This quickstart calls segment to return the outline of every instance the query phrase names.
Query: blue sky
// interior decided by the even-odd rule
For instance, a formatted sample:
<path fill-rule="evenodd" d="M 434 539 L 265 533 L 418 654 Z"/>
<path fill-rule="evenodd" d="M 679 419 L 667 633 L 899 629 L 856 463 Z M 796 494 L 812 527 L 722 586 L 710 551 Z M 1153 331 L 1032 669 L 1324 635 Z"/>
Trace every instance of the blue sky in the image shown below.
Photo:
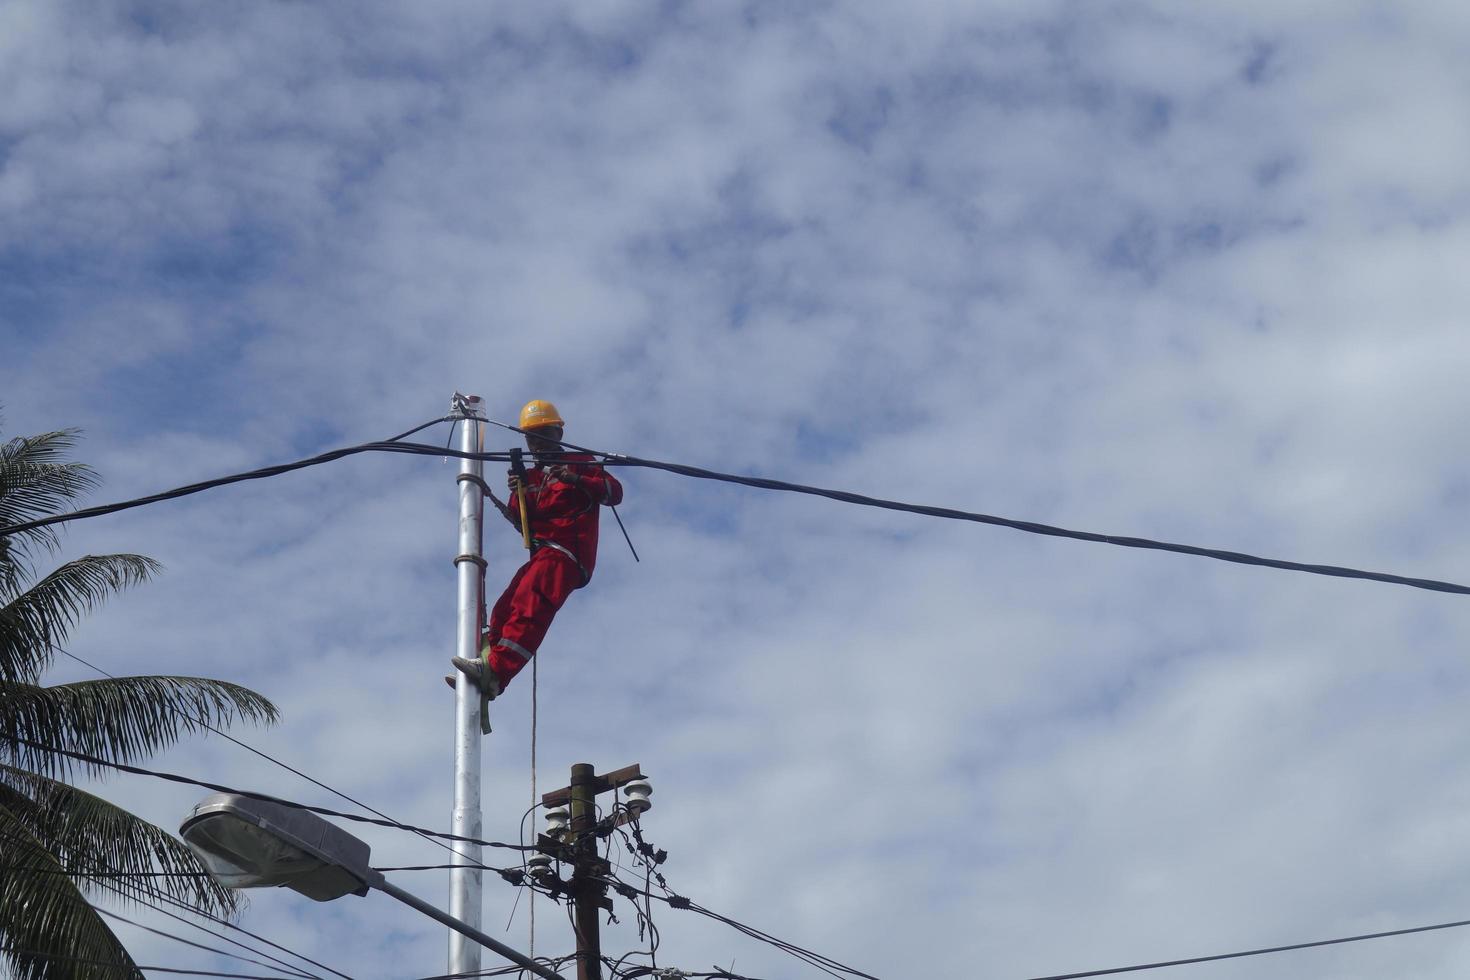
<path fill-rule="evenodd" d="M 108 501 L 385 436 L 444 412 L 455 389 L 481 394 L 501 420 L 532 396 L 555 400 L 579 444 L 1039 521 L 1464 582 L 1466 389 L 1470 172 L 1465 11 L 1450 3 L 1052 3 L 508 5 L 57 3 L 10 0 L 0 18 L 0 393 L 7 435 L 80 425 Z M 1071 543 L 629 471 L 624 516 L 644 561 L 634 565 L 609 521 L 595 582 L 558 619 L 541 657 L 538 783 L 560 786 L 570 763 L 643 764 L 657 787 L 647 837 L 670 851 L 669 882 L 703 904 L 882 976 L 1033 976 L 1456 919 L 1465 915 L 1467 608 L 1462 598 Z M 358 458 L 73 526 L 64 552 L 144 551 L 168 571 L 89 619 L 72 648 L 113 672 L 197 673 L 243 682 L 278 700 L 286 717 L 251 742 L 410 823 L 448 826 L 451 706 L 438 678 L 453 645 L 454 466 L 436 459 Z M 326 905 L 258 893 L 243 924 L 360 977 L 442 973 L 443 934 L 380 898 Z M 1190 968 L 1197 977 L 1460 977 L 1470 936 L 1446 934 Z M 512 839 L 530 792 L 529 683 L 516 681 L 486 747 L 486 833 Z M 777 954 L 716 926 L 666 911 L 661 965 L 805 977 Z M 217 740 L 191 742 L 160 758 L 163 767 L 331 806 L 322 792 Z M 118 778 L 100 791 L 172 827 L 194 794 Z M 441 854 L 412 838 L 369 833 L 381 864 L 433 863 Z M 125 934 L 143 961 L 197 966 L 214 961 L 144 934 Z M 491 523 L 491 592 L 518 560 L 514 535 Z M 556 911 L 538 903 L 537 952 L 571 946 Z M 490 888 L 484 925 L 502 929 L 515 895 Z M 403 884 L 442 903 L 446 882 L 424 872 Z M 506 941 L 529 946 L 524 902 Z M 608 948 L 636 944 L 626 916 Z"/>

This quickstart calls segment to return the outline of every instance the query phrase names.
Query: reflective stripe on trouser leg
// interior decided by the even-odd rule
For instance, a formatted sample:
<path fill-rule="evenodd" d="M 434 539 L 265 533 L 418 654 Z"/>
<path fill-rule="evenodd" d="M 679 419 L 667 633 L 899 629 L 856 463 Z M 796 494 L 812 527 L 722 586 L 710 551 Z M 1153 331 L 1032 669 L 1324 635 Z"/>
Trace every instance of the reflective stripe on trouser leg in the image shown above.
<path fill-rule="evenodd" d="M 529 661 L 534 655 L 534 651 L 530 651 L 514 641 L 502 638 L 496 642 L 496 646 L 503 646 L 520 655 L 524 660 Z"/>

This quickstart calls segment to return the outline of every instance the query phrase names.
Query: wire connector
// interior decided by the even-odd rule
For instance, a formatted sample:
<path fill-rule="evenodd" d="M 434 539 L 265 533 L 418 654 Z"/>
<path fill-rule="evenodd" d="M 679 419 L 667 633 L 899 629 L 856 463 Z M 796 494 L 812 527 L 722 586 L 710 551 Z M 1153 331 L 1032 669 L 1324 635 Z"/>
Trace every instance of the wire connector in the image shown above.
<path fill-rule="evenodd" d="M 482 421 L 488 420 L 483 410 L 483 401 L 479 395 L 466 395 L 456 391 L 451 400 L 450 417 L 455 418 Z"/>

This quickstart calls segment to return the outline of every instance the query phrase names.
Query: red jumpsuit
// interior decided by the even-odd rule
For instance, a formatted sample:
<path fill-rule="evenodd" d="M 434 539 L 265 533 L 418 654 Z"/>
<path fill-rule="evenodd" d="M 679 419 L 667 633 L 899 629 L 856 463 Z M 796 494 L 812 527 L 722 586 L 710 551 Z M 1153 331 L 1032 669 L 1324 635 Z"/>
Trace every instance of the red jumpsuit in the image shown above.
<path fill-rule="evenodd" d="M 519 568 L 493 608 L 486 628 L 487 664 L 499 680 L 502 690 L 536 653 L 556 613 L 573 591 L 590 581 L 596 562 L 600 505 L 620 504 L 623 496 L 622 485 L 587 454 L 571 454 L 558 461 L 581 479 L 575 485 L 550 478 L 540 466 L 527 470 L 525 496 L 530 517 L 534 548 L 532 557 Z M 508 505 L 513 518 L 521 519 L 518 496 L 512 496 Z"/>

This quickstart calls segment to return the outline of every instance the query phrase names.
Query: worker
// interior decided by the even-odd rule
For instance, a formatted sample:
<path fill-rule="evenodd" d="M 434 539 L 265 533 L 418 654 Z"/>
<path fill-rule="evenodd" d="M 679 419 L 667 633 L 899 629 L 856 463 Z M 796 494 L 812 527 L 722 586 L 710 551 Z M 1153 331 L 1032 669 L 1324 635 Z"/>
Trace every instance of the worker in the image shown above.
<path fill-rule="evenodd" d="M 622 485 L 588 454 L 564 452 L 560 442 L 566 424 L 550 401 L 532 400 L 522 408 L 518 422 L 536 466 L 525 470 L 524 482 L 513 471 L 508 475 L 509 501 L 504 503 L 485 490 L 505 518 L 522 533 L 523 522 L 529 518 L 531 553 L 494 605 L 482 635 L 482 647 L 479 659 L 453 657 L 453 665 L 469 677 L 487 698 L 495 698 L 537 652 L 554 617 L 572 592 L 590 582 L 596 562 L 600 506 L 615 506 L 622 501 Z"/>

